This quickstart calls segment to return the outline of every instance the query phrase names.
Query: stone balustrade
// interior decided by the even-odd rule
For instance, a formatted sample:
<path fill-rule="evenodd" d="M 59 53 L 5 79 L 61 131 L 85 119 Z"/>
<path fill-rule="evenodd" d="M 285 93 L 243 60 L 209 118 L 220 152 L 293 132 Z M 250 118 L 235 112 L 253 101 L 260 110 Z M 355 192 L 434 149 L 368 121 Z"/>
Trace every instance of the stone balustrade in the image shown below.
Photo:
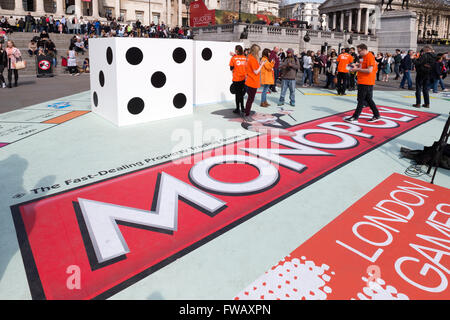
<path fill-rule="evenodd" d="M 253 43 L 258 43 L 262 47 L 269 47 L 279 46 L 283 48 L 294 48 L 296 52 L 304 50 L 320 50 L 325 43 L 333 48 L 355 46 L 360 43 L 364 43 L 368 45 L 369 49 L 376 51 L 378 47 L 378 40 L 376 36 L 360 34 L 328 31 L 312 30 L 265 25 L 239 23 L 235 24 L 217 25 L 193 28 L 193 32 L 195 39 L 200 40 L 227 41 L 242 41 L 246 47 Z M 305 42 L 303 39 L 307 32 L 310 38 L 310 42 Z M 247 34 L 247 39 L 240 39 L 245 29 Z M 353 41 L 351 45 L 347 42 L 351 34 Z"/>

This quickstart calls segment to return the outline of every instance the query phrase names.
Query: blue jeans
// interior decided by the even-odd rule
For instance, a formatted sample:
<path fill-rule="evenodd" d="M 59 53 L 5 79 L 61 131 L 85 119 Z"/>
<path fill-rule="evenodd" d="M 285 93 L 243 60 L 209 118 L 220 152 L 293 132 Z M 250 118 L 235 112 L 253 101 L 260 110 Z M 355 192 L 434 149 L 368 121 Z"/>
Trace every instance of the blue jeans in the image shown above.
<path fill-rule="evenodd" d="M 442 90 L 446 90 L 445 89 L 444 83 L 442 78 L 439 78 L 438 81 L 439 85 L 440 85 Z"/>
<path fill-rule="evenodd" d="M 263 87 L 261 97 L 261 102 L 266 102 L 267 100 L 267 92 L 269 88 L 272 85 L 266 84 L 264 84 Z"/>
<path fill-rule="evenodd" d="M 295 94 L 296 80 L 292 80 L 282 79 L 281 87 L 281 91 L 280 96 L 279 103 L 284 103 L 285 99 L 286 92 L 289 87 L 290 94 L 289 96 L 291 105 L 295 105 Z"/>
<path fill-rule="evenodd" d="M 432 79 L 429 84 L 429 89 L 433 89 L 433 93 L 438 93 L 438 85 L 440 85 L 442 90 L 445 90 L 445 87 L 442 79 L 440 78 L 438 79 Z"/>
<path fill-rule="evenodd" d="M 412 81 L 411 77 L 410 70 L 405 70 L 403 76 L 402 80 L 401 81 L 400 87 L 403 88 L 405 84 L 406 80 L 408 84 L 408 89 L 411 89 L 412 87 Z"/>
<path fill-rule="evenodd" d="M 311 68 L 305 68 L 303 74 L 302 80 L 302 84 L 304 84 L 306 83 L 306 79 L 309 79 L 309 82 L 312 87 L 313 78 L 312 76 L 312 72 Z"/>

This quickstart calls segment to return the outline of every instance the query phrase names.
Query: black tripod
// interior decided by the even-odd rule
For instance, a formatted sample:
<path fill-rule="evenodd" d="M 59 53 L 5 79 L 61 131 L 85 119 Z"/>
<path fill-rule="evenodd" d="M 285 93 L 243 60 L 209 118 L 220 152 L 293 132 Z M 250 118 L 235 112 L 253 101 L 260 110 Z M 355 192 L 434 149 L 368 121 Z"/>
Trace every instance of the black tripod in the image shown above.
<path fill-rule="evenodd" d="M 433 151 L 434 155 L 431 163 L 430 164 L 427 173 L 429 175 L 434 165 L 435 169 L 432 177 L 431 184 L 433 184 L 441 158 L 442 158 L 445 147 L 446 148 L 450 135 L 450 114 L 449 112 L 449 117 L 447 120 L 440 138 L 438 142 L 436 142 L 433 146 Z"/>

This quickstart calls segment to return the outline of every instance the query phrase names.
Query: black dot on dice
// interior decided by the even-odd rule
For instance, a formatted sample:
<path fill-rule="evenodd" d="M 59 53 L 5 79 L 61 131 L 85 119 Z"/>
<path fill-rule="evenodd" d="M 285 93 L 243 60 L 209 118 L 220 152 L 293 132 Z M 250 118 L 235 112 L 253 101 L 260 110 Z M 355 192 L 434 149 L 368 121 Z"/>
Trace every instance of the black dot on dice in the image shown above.
<path fill-rule="evenodd" d="M 100 71 L 99 76 L 99 82 L 102 88 L 104 86 L 105 82 L 105 77 L 103 71 Z"/>
<path fill-rule="evenodd" d="M 173 51 L 173 58 L 176 63 L 183 63 L 185 61 L 186 57 L 186 52 L 183 48 L 179 47 Z"/>
<path fill-rule="evenodd" d="M 186 104 L 187 100 L 185 95 L 181 93 L 177 93 L 179 94 L 176 94 L 173 100 L 173 103 L 175 107 L 179 109 L 183 108 Z"/>
<path fill-rule="evenodd" d="M 166 82 L 166 77 L 164 73 L 159 71 L 157 71 L 152 75 L 151 80 L 152 85 L 157 88 L 160 88 L 164 86 Z"/>
<path fill-rule="evenodd" d="M 93 93 L 93 98 L 94 104 L 97 108 L 98 105 L 98 96 L 96 92 Z"/>
<path fill-rule="evenodd" d="M 132 65 L 137 65 L 141 63 L 143 59 L 143 55 L 142 51 L 138 48 L 137 47 L 133 47 L 129 49 L 128 49 L 126 53 L 126 60 Z"/>
<path fill-rule="evenodd" d="M 131 114 L 136 115 L 142 112 L 144 108 L 144 102 L 141 98 L 137 97 L 134 97 L 129 101 L 127 106 L 128 110 Z"/>
<path fill-rule="evenodd" d="M 212 53 L 211 49 L 207 48 L 204 48 L 202 51 L 202 58 L 207 61 L 211 59 L 212 55 Z"/>
<path fill-rule="evenodd" d="M 110 64 L 111 65 L 113 61 L 113 52 L 111 48 L 112 47 L 108 47 L 106 52 L 106 56 L 108 64 Z"/>

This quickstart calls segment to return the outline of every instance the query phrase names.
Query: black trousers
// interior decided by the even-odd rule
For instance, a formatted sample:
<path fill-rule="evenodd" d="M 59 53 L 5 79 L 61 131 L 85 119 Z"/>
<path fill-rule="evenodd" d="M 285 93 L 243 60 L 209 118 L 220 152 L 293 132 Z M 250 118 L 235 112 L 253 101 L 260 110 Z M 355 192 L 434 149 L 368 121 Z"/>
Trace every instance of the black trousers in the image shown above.
<path fill-rule="evenodd" d="M 8 82 L 11 86 L 12 80 L 12 74 L 14 74 L 15 82 L 16 85 L 18 81 L 18 70 L 16 69 L 8 69 Z"/>
<path fill-rule="evenodd" d="M 365 106 L 369 106 L 371 109 L 373 113 L 374 117 L 379 117 L 380 115 L 375 103 L 374 104 L 373 97 L 373 85 L 368 85 L 358 84 L 357 105 L 357 107 L 352 117 L 358 119 L 360 115 L 362 110 Z"/>
<path fill-rule="evenodd" d="M 235 89 L 235 98 L 236 108 L 237 110 L 242 109 L 240 110 L 244 111 L 244 105 L 245 85 L 245 80 L 241 81 L 233 81 L 233 82 Z"/>
<path fill-rule="evenodd" d="M 3 75 L 4 67 L 2 64 L 0 67 L 0 85 L 3 83 L 5 83 L 5 80 Z"/>
<path fill-rule="evenodd" d="M 356 73 L 350 73 L 349 75 L 349 79 L 348 88 L 353 90 L 355 88 L 356 78 Z"/>
<path fill-rule="evenodd" d="M 246 104 L 245 113 L 246 116 L 250 115 L 251 108 L 254 101 L 255 96 L 257 91 L 257 88 L 247 87 L 247 95 L 248 95 Z"/>
<path fill-rule="evenodd" d="M 424 104 L 429 106 L 430 104 L 429 91 L 429 85 L 430 81 L 428 77 L 424 77 L 420 75 L 417 75 L 416 78 L 416 94 L 415 92 L 416 98 L 416 105 L 420 105 L 421 103 L 421 94 L 423 91 L 424 99 Z"/>
<path fill-rule="evenodd" d="M 337 76 L 337 90 L 338 94 L 345 94 L 346 89 L 348 84 L 349 78 L 349 74 L 347 73 L 339 72 Z"/>

